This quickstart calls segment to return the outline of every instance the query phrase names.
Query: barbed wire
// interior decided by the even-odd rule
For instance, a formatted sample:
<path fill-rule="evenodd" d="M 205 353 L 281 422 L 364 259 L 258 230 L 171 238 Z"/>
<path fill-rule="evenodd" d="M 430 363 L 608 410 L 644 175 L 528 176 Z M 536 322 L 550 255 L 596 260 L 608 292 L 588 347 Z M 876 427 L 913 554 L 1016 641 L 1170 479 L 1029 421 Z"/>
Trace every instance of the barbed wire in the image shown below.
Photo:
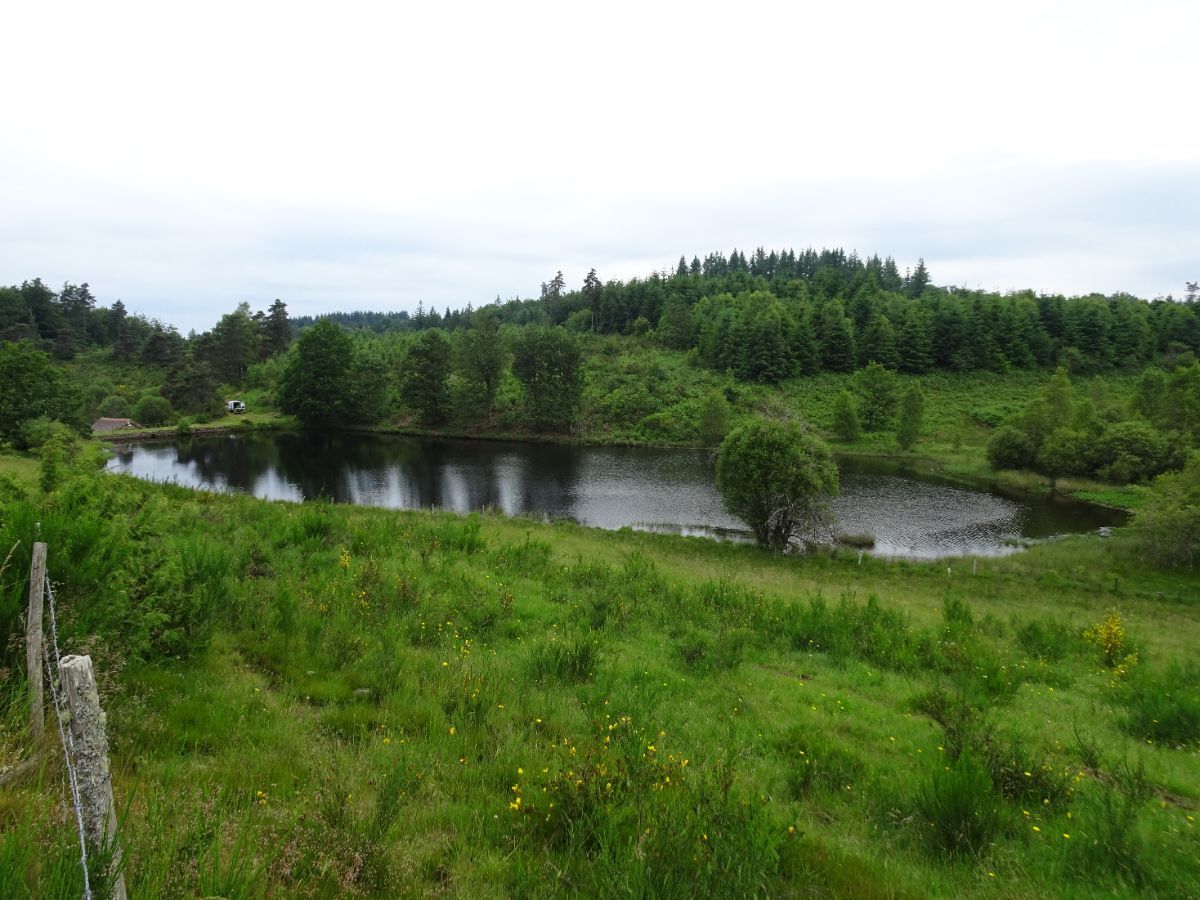
<path fill-rule="evenodd" d="M 80 842 L 80 859 L 84 883 L 84 900 L 93 900 L 89 874 L 85 831 L 77 771 L 75 765 L 75 747 L 73 733 L 70 727 L 64 727 L 65 712 L 56 677 L 61 658 L 58 641 L 55 602 L 51 582 L 47 572 L 44 585 L 49 607 L 54 664 L 52 671 L 49 654 L 43 640 L 43 657 L 47 669 L 56 715 L 56 719 L 69 780 Z"/>

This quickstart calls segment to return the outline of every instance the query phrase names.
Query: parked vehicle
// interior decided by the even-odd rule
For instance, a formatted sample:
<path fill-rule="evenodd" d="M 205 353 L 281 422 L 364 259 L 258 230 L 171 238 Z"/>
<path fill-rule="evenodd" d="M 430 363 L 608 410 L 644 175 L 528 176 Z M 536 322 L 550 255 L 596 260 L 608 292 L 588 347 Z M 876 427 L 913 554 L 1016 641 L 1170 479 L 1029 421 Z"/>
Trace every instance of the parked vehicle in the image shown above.
<path fill-rule="evenodd" d="M 246 412 L 246 406 L 244 402 L 240 400 L 229 400 L 227 403 L 227 411 L 232 414 L 241 414 Z"/>

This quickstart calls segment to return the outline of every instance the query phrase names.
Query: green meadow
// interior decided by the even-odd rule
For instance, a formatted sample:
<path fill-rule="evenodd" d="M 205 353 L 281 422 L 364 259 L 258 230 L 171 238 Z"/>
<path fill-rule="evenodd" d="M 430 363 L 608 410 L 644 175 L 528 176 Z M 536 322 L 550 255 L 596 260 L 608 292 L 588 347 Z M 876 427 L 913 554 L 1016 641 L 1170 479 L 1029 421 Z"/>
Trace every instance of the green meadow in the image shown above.
<path fill-rule="evenodd" d="M 1200 668 L 1193 659 L 1200 632 L 1200 578 L 1143 567 L 1128 536 L 1064 538 L 1003 559 L 892 563 L 850 553 L 777 556 L 751 546 L 505 518 L 257 502 L 82 472 L 39 499 L 10 489 L 0 510 L 0 554 L 17 545 L 0 580 L 2 625 L 19 636 L 31 541 L 47 541 L 65 651 L 93 654 L 106 711 L 130 897 L 429 896 L 898 897 L 1191 896 L 1200 893 Z M 0 786 L 0 897 L 78 897 L 83 883 L 57 744 L 37 748 L 37 768 Z M 1 674 L 0 772 L 29 757 L 21 645 L 14 643 Z"/>

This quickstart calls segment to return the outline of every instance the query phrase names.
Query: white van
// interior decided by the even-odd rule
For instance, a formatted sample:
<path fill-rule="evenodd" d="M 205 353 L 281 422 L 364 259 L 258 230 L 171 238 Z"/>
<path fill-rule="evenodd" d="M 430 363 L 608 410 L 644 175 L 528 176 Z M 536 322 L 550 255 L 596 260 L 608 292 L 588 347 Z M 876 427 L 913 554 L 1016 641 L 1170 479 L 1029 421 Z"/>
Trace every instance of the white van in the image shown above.
<path fill-rule="evenodd" d="M 227 411 L 232 414 L 240 414 L 246 412 L 246 407 L 244 402 L 240 400 L 229 400 L 227 403 Z"/>

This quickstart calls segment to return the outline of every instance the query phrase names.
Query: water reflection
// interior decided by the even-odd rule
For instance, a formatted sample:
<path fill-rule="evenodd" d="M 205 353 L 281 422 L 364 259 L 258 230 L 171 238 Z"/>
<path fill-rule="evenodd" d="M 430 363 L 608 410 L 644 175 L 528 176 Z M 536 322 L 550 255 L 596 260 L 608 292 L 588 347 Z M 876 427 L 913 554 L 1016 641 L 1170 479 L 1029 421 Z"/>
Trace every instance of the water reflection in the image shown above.
<path fill-rule="evenodd" d="M 322 497 L 336 502 L 397 508 L 442 508 L 464 513 L 490 507 L 511 515 L 530 514 L 612 529 L 621 527 L 745 540 L 746 528 L 723 509 L 704 451 L 633 448 L 590 448 L 474 441 L 427 440 L 380 435 L 273 433 L 195 438 L 174 443 L 149 443 L 119 447 L 108 468 L 144 478 L 211 490 L 244 492 L 263 498 L 295 501 Z M 1090 506 L 1008 498 L 994 491 L 968 489 L 920 471 L 877 460 L 842 460 L 842 494 L 832 503 L 840 532 L 875 536 L 875 554 L 927 559 L 958 554 L 999 555 L 1013 551 L 1019 538 L 1038 538 L 1122 523 L 1123 514 Z"/>

